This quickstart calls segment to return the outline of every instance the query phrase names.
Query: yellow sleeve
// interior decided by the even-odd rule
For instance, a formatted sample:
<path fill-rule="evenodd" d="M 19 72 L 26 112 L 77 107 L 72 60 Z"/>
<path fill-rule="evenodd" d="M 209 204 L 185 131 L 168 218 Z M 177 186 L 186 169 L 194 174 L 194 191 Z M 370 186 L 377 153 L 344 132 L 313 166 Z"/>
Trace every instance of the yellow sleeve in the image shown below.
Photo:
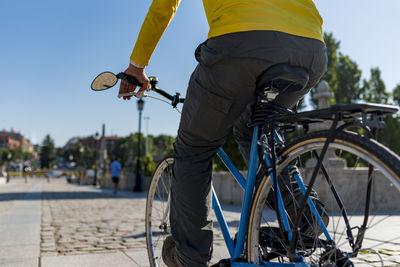
<path fill-rule="evenodd" d="M 145 19 L 143 23 L 133 50 L 130 59 L 136 63 L 147 66 L 149 62 L 151 56 L 154 50 L 162 35 L 172 19 L 179 5 L 181 0 L 153 0 Z"/>

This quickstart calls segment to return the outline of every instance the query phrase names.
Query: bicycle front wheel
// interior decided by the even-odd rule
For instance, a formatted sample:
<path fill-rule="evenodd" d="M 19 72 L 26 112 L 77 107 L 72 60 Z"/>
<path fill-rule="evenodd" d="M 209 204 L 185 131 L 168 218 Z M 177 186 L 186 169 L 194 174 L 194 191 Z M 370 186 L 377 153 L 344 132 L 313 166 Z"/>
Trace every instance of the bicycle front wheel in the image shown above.
<path fill-rule="evenodd" d="M 170 192 L 172 177 L 172 168 L 174 160 L 173 157 L 165 157 L 158 165 L 153 175 L 150 185 L 147 198 L 146 207 L 145 227 L 146 233 L 146 242 L 150 266 L 155 267 L 166 266 L 162 259 L 162 248 L 164 240 L 170 233 L 170 223 L 169 219 L 170 203 Z"/>
<path fill-rule="evenodd" d="M 400 243 L 400 158 L 388 149 L 375 141 L 351 132 L 339 132 L 330 146 L 323 162 L 324 167 L 319 171 L 312 190 L 312 201 L 322 218 L 332 242 L 327 238 L 308 205 L 302 215 L 297 213 L 303 195 L 293 185 L 293 181 L 280 188 L 286 195 L 284 200 L 289 222 L 292 226 L 298 216 L 302 216 L 299 237 L 296 249 L 298 255 L 303 256 L 304 260 L 312 266 L 351 266 L 351 262 L 358 266 L 395 266 L 399 265 Z M 250 262 L 274 261 L 287 262 L 287 243 L 283 233 L 279 228 L 270 196 L 271 183 L 269 177 L 264 176 L 256 190 L 252 205 L 248 230 L 247 255 Z M 287 171 L 286 167 L 296 165 L 305 184 L 307 184 L 316 165 L 318 156 L 328 137 L 328 131 L 323 131 L 309 134 L 296 140 L 279 152 L 278 179 Z M 361 233 L 366 229 L 363 239 Z M 354 249 L 360 245 L 362 249 Z"/>

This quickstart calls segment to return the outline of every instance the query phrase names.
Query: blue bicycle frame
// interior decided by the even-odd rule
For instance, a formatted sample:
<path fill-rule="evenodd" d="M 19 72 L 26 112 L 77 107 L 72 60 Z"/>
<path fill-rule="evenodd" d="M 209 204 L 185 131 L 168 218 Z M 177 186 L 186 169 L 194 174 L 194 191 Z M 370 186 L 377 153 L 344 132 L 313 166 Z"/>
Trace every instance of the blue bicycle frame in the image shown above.
<path fill-rule="evenodd" d="M 212 202 L 214 211 L 221 228 L 222 233 L 230 255 L 231 266 L 260 266 L 254 264 L 236 261 L 244 252 L 244 246 L 246 235 L 246 230 L 248 229 L 249 217 L 256 177 L 256 174 L 259 163 L 258 151 L 258 138 L 259 126 L 254 126 L 248 170 L 246 180 L 224 151 L 220 148 L 217 154 L 234 177 L 244 190 L 244 196 L 242 204 L 241 214 L 237 239 L 235 245 L 231 236 L 219 202 L 214 190 L 212 190 Z M 278 207 L 278 215 L 282 218 L 284 226 L 284 230 L 288 235 L 288 241 L 292 240 L 292 233 L 288 219 L 285 210 L 282 197 L 276 182 L 277 189 Z M 309 196 L 308 203 L 328 241 L 332 240 L 323 222 Z M 283 266 L 310 266 L 306 263 L 301 261 L 294 263 L 283 263 L 263 262 L 261 266 L 270 266 L 274 267 Z M 277 174 L 272 171 L 272 161 L 270 156 L 263 147 L 267 167 L 273 184 Z M 294 172 L 294 176 L 304 196 L 306 189 L 298 172 Z M 274 138 L 276 142 L 283 142 L 279 134 L 274 130 Z M 290 166 L 291 169 L 296 168 L 295 166 Z M 267 138 L 265 136 L 261 138 Z"/>

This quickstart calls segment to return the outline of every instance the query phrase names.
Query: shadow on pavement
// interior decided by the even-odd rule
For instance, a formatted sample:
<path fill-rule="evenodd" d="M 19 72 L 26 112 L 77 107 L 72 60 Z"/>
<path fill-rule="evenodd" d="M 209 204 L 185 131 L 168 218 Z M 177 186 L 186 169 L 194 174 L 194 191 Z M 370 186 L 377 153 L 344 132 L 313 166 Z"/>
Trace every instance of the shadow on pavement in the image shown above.
<path fill-rule="evenodd" d="M 4 193 L 0 193 L 0 201 L 26 200 L 39 200 L 44 199 L 55 200 L 88 199 L 119 199 L 123 198 L 134 199 L 141 199 L 146 198 L 146 193 L 140 193 L 118 192 L 117 194 L 101 192 L 85 192 L 57 191 L 52 192 L 20 192 Z"/>

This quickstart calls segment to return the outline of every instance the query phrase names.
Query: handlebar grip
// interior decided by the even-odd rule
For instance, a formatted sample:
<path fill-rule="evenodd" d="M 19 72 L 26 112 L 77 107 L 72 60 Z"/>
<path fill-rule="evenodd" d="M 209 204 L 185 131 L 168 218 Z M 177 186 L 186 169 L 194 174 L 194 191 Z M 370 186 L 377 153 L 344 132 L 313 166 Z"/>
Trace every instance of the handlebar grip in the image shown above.
<path fill-rule="evenodd" d="M 133 85 L 135 85 L 141 87 L 144 85 L 133 76 L 127 74 L 123 72 L 121 72 L 117 74 L 117 78 L 121 79 Z"/>

